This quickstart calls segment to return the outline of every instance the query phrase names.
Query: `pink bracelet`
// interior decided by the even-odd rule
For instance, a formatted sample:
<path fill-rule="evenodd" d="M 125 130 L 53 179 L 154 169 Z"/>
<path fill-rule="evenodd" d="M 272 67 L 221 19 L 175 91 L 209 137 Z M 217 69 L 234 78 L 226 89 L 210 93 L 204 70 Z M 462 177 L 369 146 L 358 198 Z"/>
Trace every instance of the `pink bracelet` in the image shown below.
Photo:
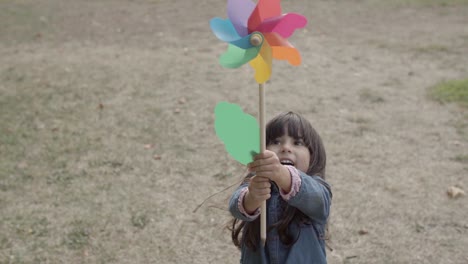
<path fill-rule="evenodd" d="M 289 170 L 291 177 L 291 189 L 288 194 L 282 191 L 280 187 L 280 193 L 284 200 L 286 200 L 286 201 L 292 198 L 293 197 L 299 192 L 301 184 L 301 178 L 300 178 L 298 170 L 293 166 L 287 165 L 285 165 L 288 170 Z"/>
<path fill-rule="evenodd" d="M 258 209 L 252 214 L 248 214 L 245 209 L 243 205 L 243 201 L 246 193 L 247 193 L 248 189 L 248 187 L 244 187 L 241 191 L 238 200 L 238 208 L 241 213 L 245 216 L 251 219 L 255 219 L 260 214 L 260 210 Z"/>

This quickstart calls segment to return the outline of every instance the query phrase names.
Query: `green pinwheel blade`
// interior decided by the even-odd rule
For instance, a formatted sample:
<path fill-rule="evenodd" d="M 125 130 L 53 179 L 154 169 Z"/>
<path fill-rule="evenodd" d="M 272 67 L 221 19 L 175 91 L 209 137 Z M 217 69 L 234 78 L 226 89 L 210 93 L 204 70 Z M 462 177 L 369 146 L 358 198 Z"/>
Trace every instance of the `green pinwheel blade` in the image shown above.
<path fill-rule="evenodd" d="M 254 47 L 246 49 L 243 49 L 231 44 L 229 44 L 227 51 L 223 54 L 221 56 L 219 60 L 220 63 L 223 67 L 228 68 L 237 68 L 243 65 L 256 57 L 260 50 L 261 46 L 261 45 Z"/>
<path fill-rule="evenodd" d="M 235 104 L 231 104 L 226 102 L 219 102 L 215 109 L 215 130 L 218 137 L 224 144 L 227 151 L 233 158 L 242 164 L 246 165 L 252 161 L 253 161 L 253 155 L 260 153 L 260 132 L 259 125 L 256 119 L 252 116 L 243 112 L 240 106 Z"/>

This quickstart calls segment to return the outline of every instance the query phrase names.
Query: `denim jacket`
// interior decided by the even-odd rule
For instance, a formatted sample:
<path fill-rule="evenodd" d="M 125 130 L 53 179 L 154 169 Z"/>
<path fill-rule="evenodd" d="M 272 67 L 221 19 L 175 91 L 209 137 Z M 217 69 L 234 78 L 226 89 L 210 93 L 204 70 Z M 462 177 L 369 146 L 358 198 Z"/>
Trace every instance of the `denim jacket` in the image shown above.
<path fill-rule="evenodd" d="M 332 195 L 329 185 L 321 178 L 317 176 L 309 176 L 302 172 L 298 171 L 301 181 L 299 189 L 297 193 L 286 201 L 282 197 L 276 184 L 272 183 L 271 193 L 271 197 L 267 202 L 267 227 L 279 221 L 282 214 L 281 203 L 287 202 L 288 204 L 297 208 L 309 217 L 311 223 L 291 223 L 289 229 L 292 235 L 296 237 L 299 234 L 297 241 L 291 247 L 286 247 L 281 241 L 276 228 L 269 230 L 267 234 L 267 240 L 264 248 L 258 245 L 255 252 L 250 249 L 241 242 L 241 264 L 301 264 L 305 263 L 322 264 L 327 263 L 324 238 L 325 234 L 325 228 L 329 214 Z M 229 209 L 232 215 L 236 218 L 245 221 L 252 221 L 256 219 L 245 215 L 240 210 L 238 206 L 238 202 L 240 194 L 244 188 L 248 186 L 248 183 L 243 183 L 236 190 L 231 197 L 229 204 Z"/>

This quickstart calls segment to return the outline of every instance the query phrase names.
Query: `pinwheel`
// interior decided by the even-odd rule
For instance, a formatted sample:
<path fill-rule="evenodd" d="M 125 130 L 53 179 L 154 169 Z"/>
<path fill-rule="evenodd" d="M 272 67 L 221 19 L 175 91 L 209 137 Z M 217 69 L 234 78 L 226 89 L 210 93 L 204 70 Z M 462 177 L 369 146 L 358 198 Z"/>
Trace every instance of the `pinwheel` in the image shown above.
<path fill-rule="evenodd" d="M 259 0 L 256 5 L 250 0 L 228 0 L 227 7 L 228 19 L 217 18 L 213 18 L 210 22 L 211 29 L 218 38 L 223 41 L 229 43 L 227 52 L 222 55 L 219 60 L 221 65 L 227 68 L 237 68 L 249 62 L 255 71 L 255 80 L 260 84 L 266 82 L 270 78 L 272 70 L 272 58 L 283 60 L 287 60 L 290 64 L 296 66 L 301 63 L 301 58 L 298 50 L 291 45 L 287 40 L 294 32 L 298 28 L 304 27 L 307 23 L 307 19 L 301 15 L 293 13 L 281 14 L 280 0 Z"/>
<path fill-rule="evenodd" d="M 266 148 L 265 135 L 265 96 L 264 83 L 270 79 L 272 72 L 272 59 L 287 60 L 291 65 L 298 66 L 301 62 L 299 51 L 286 40 L 293 34 L 296 29 L 304 27 L 307 23 L 307 19 L 301 15 L 293 13 L 281 14 L 280 0 L 258 0 L 257 4 L 249 0 L 227 0 L 227 6 L 228 19 L 216 18 L 211 19 L 210 26 L 217 38 L 228 43 L 227 51 L 219 57 L 219 61 L 222 66 L 228 68 L 237 68 L 249 62 L 255 73 L 254 77 L 259 86 L 259 118 L 260 128 L 253 117 L 243 112 L 239 106 L 223 102 L 218 104 L 215 110 L 215 129 L 218 136 L 224 143 L 229 154 L 242 164 L 246 164 L 252 160 L 252 153 L 264 152 Z M 266 201 L 261 205 L 261 241 L 264 246 L 266 239 Z"/>

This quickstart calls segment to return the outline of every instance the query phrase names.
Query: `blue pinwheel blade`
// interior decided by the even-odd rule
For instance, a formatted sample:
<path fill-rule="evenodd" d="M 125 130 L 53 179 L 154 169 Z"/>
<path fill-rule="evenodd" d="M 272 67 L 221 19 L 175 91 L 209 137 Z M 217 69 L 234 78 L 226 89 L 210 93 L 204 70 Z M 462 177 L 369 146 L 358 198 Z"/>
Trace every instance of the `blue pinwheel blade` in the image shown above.
<path fill-rule="evenodd" d="M 229 19 L 225 19 L 217 18 L 217 17 L 210 20 L 210 26 L 213 32 L 216 36 L 218 38 L 223 41 L 228 42 L 232 42 L 241 39 L 234 26 L 230 20 Z"/>
<path fill-rule="evenodd" d="M 230 42 L 230 44 L 232 44 L 240 48 L 244 49 L 248 49 L 254 47 L 250 42 L 251 34 L 244 37 L 234 41 Z"/>

